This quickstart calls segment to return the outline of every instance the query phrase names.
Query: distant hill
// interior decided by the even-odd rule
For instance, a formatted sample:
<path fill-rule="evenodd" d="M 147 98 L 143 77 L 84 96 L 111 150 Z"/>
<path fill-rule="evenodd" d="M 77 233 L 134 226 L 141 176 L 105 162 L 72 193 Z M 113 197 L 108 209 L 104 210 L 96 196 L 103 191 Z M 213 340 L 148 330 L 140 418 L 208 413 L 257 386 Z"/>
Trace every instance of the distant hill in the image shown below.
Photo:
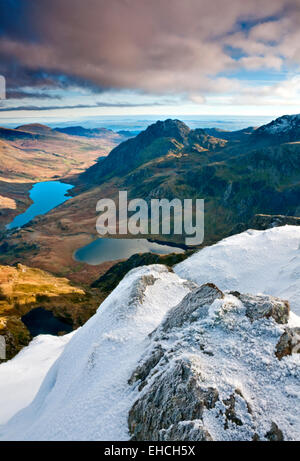
<path fill-rule="evenodd" d="M 73 180 L 73 177 L 83 172 L 101 157 L 105 156 L 118 144 L 124 139 L 118 136 L 112 137 L 83 138 L 75 137 L 53 130 L 47 126 L 39 124 L 29 124 L 19 126 L 15 129 L 0 127 L 0 230 L 18 214 L 23 212 L 30 204 L 28 191 L 33 183 L 42 181 L 63 179 L 68 182 Z"/>
<path fill-rule="evenodd" d="M 98 135 L 93 137 L 83 137 L 79 139 L 66 133 L 51 129 L 49 126 L 37 123 L 21 125 L 14 129 L 0 127 L 0 176 L 4 181 L 19 178 L 21 182 L 30 181 L 51 179 L 84 171 L 87 167 L 91 165 L 99 158 L 108 154 L 112 148 L 125 139 L 109 130 L 98 130 Z"/>
<path fill-rule="evenodd" d="M 287 129 L 276 131 L 273 138 L 269 127 L 282 126 L 281 119 L 257 129 L 249 128 L 234 133 L 231 140 L 227 132 L 209 131 L 229 139 L 224 139 L 213 136 L 201 129 L 192 130 L 184 123 L 178 120 L 160 121 L 150 126 L 134 138 L 119 145 L 104 159 L 94 165 L 81 175 L 79 179 L 86 193 L 83 197 L 88 196 L 87 206 L 95 207 L 93 197 L 103 196 L 102 190 L 108 191 L 111 197 L 119 190 L 128 190 L 129 197 L 139 197 L 148 200 L 152 198 L 189 198 L 196 197 L 205 199 L 205 240 L 207 244 L 227 235 L 238 225 L 247 226 L 255 214 L 269 214 L 295 216 L 300 216 L 300 146 L 299 117 L 288 116 L 283 118 L 287 123 Z M 294 140 L 293 143 L 280 142 L 283 140 Z M 74 199 L 80 201 L 81 194 Z"/>
<path fill-rule="evenodd" d="M 120 143 L 129 138 L 133 136 L 130 132 L 124 131 L 117 132 L 117 133 L 112 130 L 104 128 L 85 128 L 81 126 L 70 126 L 72 127 L 59 128 L 55 128 L 54 131 L 72 136 L 76 136 L 90 138 L 110 138 L 118 140 Z"/>
<path fill-rule="evenodd" d="M 46 135 L 50 134 L 53 130 L 49 127 L 48 126 L 36 123 L 34 124 L 30 124 L 22 125 L 16 128 L 16 130 L 24 132 L 26 132 L 34 134 L 39 134 Z"/>
<path fill-rule="evenodd" d="M 117 133 L 118 134 L 125 137 L 129 138 L 137 136 L 140 132 L 140 130 L 135 131 L 137 130 L 132 131 L 128 130 L 121 130 L 117 131 Z"/>
<path fill-rule="evenodd" d="M 67 134 L 73 136 L 95 137 L 100 137 L 104 135 L 111 134 L 115 133 L 114 132 L 105 128 L 95 128 L 93 129 L 85 128 L 81 126 L 70 126 L 72 127 L 59 128 L 55 128 L 54 130 L 61 133 Z"/>
<path fill-rule="evenodd" d="M 11 129 L 0 127 L 0 139 L 3 140 L 7 140 L 26 139 L 34 139 L 34 136 L 30 133 L 25 131 L 13 129 Z"/>

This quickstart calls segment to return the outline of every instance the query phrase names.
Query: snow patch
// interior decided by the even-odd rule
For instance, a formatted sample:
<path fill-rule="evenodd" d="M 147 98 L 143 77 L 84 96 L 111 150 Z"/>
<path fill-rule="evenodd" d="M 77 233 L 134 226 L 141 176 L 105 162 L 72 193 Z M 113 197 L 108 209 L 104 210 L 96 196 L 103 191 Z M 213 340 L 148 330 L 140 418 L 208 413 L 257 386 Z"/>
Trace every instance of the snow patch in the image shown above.
<path fill-rule="evenodd" d="M 0 365 L 0 424 L 4 424 L 16 413 L 31 403 L 37 393 L 40 386 L 47 373 L 53 364 L 62 352 L 74 333 L 59 337 L 48 335 L 41 335 L 37 337 L 13 359 Z"/>
<path fill-rule="evenodd" d="M 297 115 L 288 115 L 280 117 L 270 123 L 259 128 L 256 133 L 262 133 L 266 134 L 277 135 L 291 131 L 299 127 L 300 123 L 300 114 L 295 114 Z"/>

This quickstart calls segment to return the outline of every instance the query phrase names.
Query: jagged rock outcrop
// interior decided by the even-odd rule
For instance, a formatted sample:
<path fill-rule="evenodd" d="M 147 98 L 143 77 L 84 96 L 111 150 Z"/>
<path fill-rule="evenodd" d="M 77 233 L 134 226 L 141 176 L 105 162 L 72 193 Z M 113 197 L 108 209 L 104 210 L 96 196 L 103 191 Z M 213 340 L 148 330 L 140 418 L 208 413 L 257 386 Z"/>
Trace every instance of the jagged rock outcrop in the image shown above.
<path fill-rule="evenodd" d="M 209 283 L 192 289 L 179 304 L 170 310 L 162 323 L 151 335 L 151 344 L 129 380 L 129 385 L 137 388 L 138 396 L 129 413 L 128 422 L 133 441 L 148 440 L 161 441 L 168 440 L 195 441 L 218 440 L 283 440 L 291 436 L 281 429 L 281 422 L 276 414 L 276 405 L 281 406 L 286 397 L 281 386 L 283 379 L 280 372 L 289 376 L 289 365 L 280 367 L 278 360 L 297 351 L 292 347 L 299 345 L 300 329 L 285 326 L 289 318 L 289 303 L 268 295 L 252 296 L 236 292 L 224 293 L 213 284 Z M 262 417 L 260 407 L 263 400 L 266 406 Z M 272 396 L 265 390 L 270 387 L 275 392 Z M 299 375 L 299 366 L 295 374 Z"/>
<path fill-rule="evenodd" d="M 163 323 L 161 327 L 165 332 L 175 327 L 180 327 L 187 321 L 191 322 L 200 316 L 205 317 L 208 313 L 209 306 L 217 299 L 222 299 L 225 295 L 213 284 L 209 283 L 204 285 L 187 295 L 178 306 L 171 311 Z"/>
<path fill-rule="evenodd" d="M 286 324 L 288 321 L 290 309 L 288 301 L 281 300 L 281 299 L 270 296 L 264 295 L 244 295 L 237 292 L 230 292 L 235 296 L 242 302 L 246 309 L 246 314 L 252 321 L 257 320 L 264 317 L 267 318 L 271 317 L 278 323 Z"/>
<path fill-rule="evenodd" d="M 180 424 L 186 421 L 191 424 L 191 430 L 193 430 L 193 420 L 197 421 L 202 419 L 204 409 L 213 409 L 218 398 L 218 391 L 214 388 L 201 385 L 201 367 L 196 356 L 189 359 L 178 357 L 170 367 L 166 367 L 165 372 L 153 380 L 152 384 L 142 398 L 135 403 L 129 414 L 129 426 L 131 431 L 134 435 L 133 440 L 165 440 L 167 434 L 161 435 L 161 430 L 167 430 L 170 428 L 174 440 L 180 440 L 179 437 L 187 437 L 182 440 L 190 440 L 189 431 L 184 435 L 180 429 Z M 210 439 L 209 433 L 201 428 L 198 437 L 203 439 L 207 433 L 207 439 Z M 178 424 L 179 434 L 172 427 L 174 424 Z"/>
<path fill-rule="evenodd" d="M 270 430 L 266 433 L 265 437 L 270 441 L 284 441 L 283 433 L 282 432 L 279 428 L 276 423 L 272 422 Z"/>

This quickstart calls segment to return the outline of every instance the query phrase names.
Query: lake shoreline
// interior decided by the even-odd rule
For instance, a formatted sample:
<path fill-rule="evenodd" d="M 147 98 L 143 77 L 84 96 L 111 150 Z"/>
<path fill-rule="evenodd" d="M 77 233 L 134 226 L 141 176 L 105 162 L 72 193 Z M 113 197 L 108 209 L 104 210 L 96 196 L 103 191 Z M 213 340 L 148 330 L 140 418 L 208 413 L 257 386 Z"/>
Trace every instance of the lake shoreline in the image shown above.
<path fill-rule="evenodd" d="M 12 221 L 6 225 L 6 231 L 10 231 L 21 228 L 30 223 L 35 217 L 45 215 L 55 208 L 68 200 L 72 197 L 69 192 L 75 186 L 56 180 L 54 181 L 46 181 L 35 183 L 29 191 L 28 197 L 31 202 L 31 204 L 23 213 L 16 215 Z"/>
<path fill-rule="evenodd" d="M 178 245 L 173 244 L 171 245 L 165 242 L 160 243 L 152 241 L 149 239 L 127 239 L 99 238 L 86 245 L 78 249 L 73 252 L 73 259 L 78 262 L 87 264 L 93 266 L 97 266 L 107 262 L 112 262 L 127 259 L 135 254 L 151 253 L 164 255 L 174 253 L 184 253 L 185 249 Z M 102 253 L 109 253 L 105 258 Z M 99 252 L 99 256 L 97 257 L 97 251 Z"/>

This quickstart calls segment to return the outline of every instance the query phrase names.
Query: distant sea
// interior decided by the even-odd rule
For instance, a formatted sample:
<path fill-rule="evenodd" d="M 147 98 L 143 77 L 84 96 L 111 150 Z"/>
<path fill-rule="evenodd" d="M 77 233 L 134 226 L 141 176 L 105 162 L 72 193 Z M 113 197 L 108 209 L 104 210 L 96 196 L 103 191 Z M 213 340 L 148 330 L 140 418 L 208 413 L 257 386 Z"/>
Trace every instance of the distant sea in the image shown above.
<path fill-rule="evenodd" d="M 47 119 L 46 117 L 40 118 L 27 117 L 23 119 L 14 119 L 14 121 L 5 119 L 0 116 L 0 126 L 13 128 L 23 124 L 34 123 L 41 123 L 49 126 L 53 128 L 58 127 L 60 128 L 70 126 L 82 126 L 86 128 L 98 128 L 102 127 L 116 131 L 127 130 L 135 134 L 141 131 L 158 120 L 165 120 L 169 118 L 183 120 L 191 129 L 200 128 L 217 128 L 232 131 L 250 127 L 256 127 L 268 123 L 277 117 L 271 116 L 221 116 L 203 115 L 199 116 L 173 115 L 150 115 L 148 116 L 94 116 L 72 119 L 64 121 L 51 118 Z"/>
<path fill-rule="evenodd" d="M 232 131 L 255 126 L 260 126 L 269 122 L 277 117 L 267 116 L 181 116 L 156 115 L 150 116 L 130 116 L 126 117 L 122 116 L 100 117 L 94 117 L 83 119 L 73 120 L 57 123 L 50 123 L 49 125 L 53 127 L 62 127 L 78 125 L 84 126 L 86 128 L 91 128 L 102 127 L 116 131 L 125 130 L 136 132 L 139 132 L 143 130 L 148 126 L 158 120 L 164 120 L 168 118 L 178 119 L 186 123 L 191 129 L 200 128 L 217 128 Z"/>

